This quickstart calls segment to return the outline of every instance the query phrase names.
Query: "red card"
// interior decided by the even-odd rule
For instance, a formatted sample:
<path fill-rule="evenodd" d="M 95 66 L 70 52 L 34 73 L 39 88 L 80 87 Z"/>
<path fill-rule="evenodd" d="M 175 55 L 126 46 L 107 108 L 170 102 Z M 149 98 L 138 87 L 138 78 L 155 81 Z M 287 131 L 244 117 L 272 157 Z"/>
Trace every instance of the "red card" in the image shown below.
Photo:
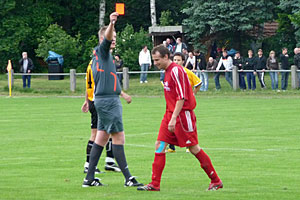
<path fill-rule="evenodd" d="M 124 15 L 125 13 L 125 4 L 123 3 L 116 3 L 115 9 L 116 7 L 116 12 L 120 15 Z"/>

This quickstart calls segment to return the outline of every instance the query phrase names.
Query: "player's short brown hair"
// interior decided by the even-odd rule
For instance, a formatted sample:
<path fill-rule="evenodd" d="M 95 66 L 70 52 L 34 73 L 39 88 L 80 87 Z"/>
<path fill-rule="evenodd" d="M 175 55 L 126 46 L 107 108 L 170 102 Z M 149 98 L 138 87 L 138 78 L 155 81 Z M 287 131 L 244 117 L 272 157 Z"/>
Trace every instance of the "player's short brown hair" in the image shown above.
<path fill-rule="evenodd" d="M 170 51 L 163 45 L 159 45 L 155 47 L 154 47 L 151 52 L 153 56 L 156 52 L 159 52 L 161 56 L 162 59 L 165 55 L 168 55 L 168 58 L 170 58 Z"/>
<path fill-rule="evenodd" d="M 104 36 L 106 29 L 107 31 L 108 26 L 103 26 L 98 32 L 98 36 L 100 40 L 101 36 Z M 114 30 L 115 32 L 115 29 Z"/>
<path fill-rule="evenodd" d="M 183 62 L 184 60 L 185 62 L 185 56 L 180 52 L 176 52 L 175 54 L 174 52 L 173 58 L 176 56 L 181 56 Z"/>

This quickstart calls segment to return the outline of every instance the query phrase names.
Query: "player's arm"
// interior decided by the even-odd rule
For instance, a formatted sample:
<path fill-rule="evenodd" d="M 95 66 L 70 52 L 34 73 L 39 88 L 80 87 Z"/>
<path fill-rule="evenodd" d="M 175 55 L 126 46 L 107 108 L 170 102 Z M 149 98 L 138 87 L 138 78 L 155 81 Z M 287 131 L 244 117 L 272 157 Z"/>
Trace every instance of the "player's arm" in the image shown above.
<path fill-rule="evenodd" d="M 123 98 L 124 98 L 125 101 L 129 104 L 130 104 L 132 100 L 131 96 L 126 93 L 122 91 L 121 92 L 120 96 Z"/>
<path fill-rule="evenodd" d="M 110 22 L 107 29 L 106 28 L 105 34 L 105 38 L 110 41 L 112 41 L 113 40 L 114 26 L 117 20 L 117 17 L 120 15 L 116 12 L 113 12 L 110 16 Z"/>
<path fill-rule="evenodd" d="M 88 99 L 88 94 L 86 90 L 85 100 L 81 108 L 82 112 L 88 112 L 89 108 Z"/>
<path fill-rule="evenodd" d="M 92 63 L 92 62 L 91 60 L 87 68 L 86 75 L 86 82 L 85 80 L 86 84 L 85 96 L 85 100 L 81 108 L 82 112 L 88 112 L 89 108 L 88 99 L 88 91 L 87 91 L 89 87 L 89 81 L 90 81 L 92 80 L 88 80 L 91 74 L 89 73 L 92 73 L 90 69 L 89 71 L 89 67 L 91 67 Z"/>
<path fill-rule="evenodd" d="M 174 111 L 172 115 L 171 119 L 168 125 L 168 129 L 170 132 L 174 132 L 176 123 L 176 120 L 183 107 L 185 99 L 184 101 L 184 99 L 180 99 L 178 100 L 177 100 Z"/>
<path fill-rule="evenodd" d="M 202 84 L 200 83 L 199 85 L 195 86 L 193 91 L 194 95 L 196 95 L 198 91 L 199 91 Z"/>

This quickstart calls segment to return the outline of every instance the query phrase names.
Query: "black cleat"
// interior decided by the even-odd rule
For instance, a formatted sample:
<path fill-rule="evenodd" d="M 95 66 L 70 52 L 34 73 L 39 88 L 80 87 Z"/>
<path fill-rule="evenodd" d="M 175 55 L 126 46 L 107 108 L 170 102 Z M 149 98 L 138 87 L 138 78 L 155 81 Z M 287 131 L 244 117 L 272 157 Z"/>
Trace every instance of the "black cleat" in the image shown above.
<path fill-rule="evenodd" d="M 138 182 L 136 179 L 136 177 L 132 176 L 128 179 L 130 180 L 125 181 L 124 187 L 134 187 L 143 186 L 143 184 Z"/>
<path fill-rule="evenodd" d="M 82 187 L 88 187 L 99 186 L 103 186 L 103 184 L 101 183 L 99 178 L 94 178 L 94 180 L 90 181 L 89 181 L 85 179 L 84 180 L 83 185 L 82 183 Z"/>
<path fill-rule="evenodd" d="M 105 168 L 105 170 L 109 171 L 120 172 L 121 172 L 120 168 L 115 164 L 110 165 L 106 163 Z"/>

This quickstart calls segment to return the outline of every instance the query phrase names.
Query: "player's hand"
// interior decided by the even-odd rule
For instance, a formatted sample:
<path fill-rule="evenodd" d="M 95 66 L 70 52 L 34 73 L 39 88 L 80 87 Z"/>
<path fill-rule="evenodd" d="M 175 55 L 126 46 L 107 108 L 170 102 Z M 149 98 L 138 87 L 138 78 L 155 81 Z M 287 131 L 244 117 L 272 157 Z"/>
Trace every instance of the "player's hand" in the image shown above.
<path fill-rule="evenodd" d="M 253 73 L 256 77 L 257 72 L 253 72 Z"/>
<path fill-rule="evenodd" d="M 172 117 L 168 125 L 168 129 L 170 132 L 174 132 L 175 130 L 176 118 L 174 118 Z"/>
<path fill-rule="evenodd" d="M 87 113 L 89 109 L 89 105 L 87 101 L 85 101 L 81 108 L 82 112 L 86 113 L 86 111 Z"/>
<path fill-rule="evenodd" d="M 110 18 L 110 22 L 113 24 L 115 24 L 119 15 L 117 12 L 113 12 L 112 14 L 111 12 Z"/>
<path fill-rule="evenodd" d="M 122 96 L 127 103 L 129 104 L 133 101 L 132 100 L 131 96 L 123 92 L 122 91 Z"/>

